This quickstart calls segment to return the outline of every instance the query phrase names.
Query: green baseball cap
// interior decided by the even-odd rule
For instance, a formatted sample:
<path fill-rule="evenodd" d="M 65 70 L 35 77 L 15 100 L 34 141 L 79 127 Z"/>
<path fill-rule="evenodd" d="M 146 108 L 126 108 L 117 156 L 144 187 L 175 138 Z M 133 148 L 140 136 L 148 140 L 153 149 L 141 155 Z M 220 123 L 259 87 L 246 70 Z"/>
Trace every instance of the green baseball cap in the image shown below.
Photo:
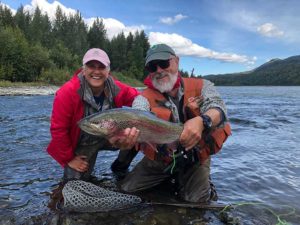
<path fill-rule="evenodd" d="M 175 56 L 177 56 L 176 55 L 173 49 L 169 46 L 165 44 L 156 44 L 158 45 L 153 45 L 147 52 L 145 60 L 146 60 L 145 65 L 147 65 L 150 61 L 157 60 L 165 60 L 170 59 L 172 55 Z"/>

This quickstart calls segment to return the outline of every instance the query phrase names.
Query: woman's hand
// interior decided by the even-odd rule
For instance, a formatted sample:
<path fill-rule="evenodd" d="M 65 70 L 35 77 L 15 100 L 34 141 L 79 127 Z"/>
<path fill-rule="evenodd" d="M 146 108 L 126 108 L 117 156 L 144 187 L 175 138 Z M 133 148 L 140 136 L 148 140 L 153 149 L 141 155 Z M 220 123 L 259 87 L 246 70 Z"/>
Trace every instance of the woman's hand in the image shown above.
<path fill-rule="evenodd" d="M 80 156 L 75 156 L 68 164 L 69 167 L 79 172 L 86 172 L 89 168 L 89 163 L 87 161 L 87 157 L 83 155 L 78 155 Z"/>

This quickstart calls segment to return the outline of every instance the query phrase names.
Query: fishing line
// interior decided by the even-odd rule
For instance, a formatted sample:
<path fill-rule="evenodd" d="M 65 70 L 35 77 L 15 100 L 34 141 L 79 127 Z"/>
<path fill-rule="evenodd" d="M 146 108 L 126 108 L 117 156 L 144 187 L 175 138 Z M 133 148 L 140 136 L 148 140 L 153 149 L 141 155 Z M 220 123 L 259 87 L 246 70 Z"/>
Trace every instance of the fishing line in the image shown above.
<path fill-rule="evenodd" d="M 273 211 L 273 210 L 266 206 L 266 204 L 257 202 L 239 202 L 241 203 L 237 203 L 225 206 L 220 212 L 220 214 L 225 212 L 228 208 L 233 207 L 237 207 L 249 205 L 262 205 L 264 209 L 265 209 L 271 213 L 272 215 L 276 217 L 277 221 L 276 225 L 290 225 L 292 224 L 286 221 L 281 218 L 285 216 L 290 216 L 295 214 L 295 216 L 298 217 L 300 217 L 294 213 L 296 212 L 296 209 L 293 207 L 287 205 L 283 205 L 281 206 L 286 207 L 291 210 L 290 211 L 290 212 L 283 214 L 278 214 Z"/>
<path fill-rule="evenodd" d="M 176 163 L 176 159 L 174 151 L 172 151 L 173 163 L 171 170 L 171 174 L 173 174 L 173 170 L 175 167 Z"/>

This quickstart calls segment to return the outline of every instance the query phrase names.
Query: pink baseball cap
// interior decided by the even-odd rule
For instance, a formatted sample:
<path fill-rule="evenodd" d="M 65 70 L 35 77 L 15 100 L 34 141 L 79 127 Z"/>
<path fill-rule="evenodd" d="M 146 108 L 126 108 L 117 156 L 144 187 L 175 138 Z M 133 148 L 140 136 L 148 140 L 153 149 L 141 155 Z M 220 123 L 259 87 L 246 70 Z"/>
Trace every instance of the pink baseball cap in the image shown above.
<path fill-rule="evenodd" d="M 83 58 L 83 65 L 84 65 L 88 62 L 94 60 L 98 61 L 106 66 L 106 67 L 110 65 L 110 61 L 108 56 L 105 51 L 102 50 L 98 48 L 91 48 L 93 49 L 89 49 L 85 54 Z"/>

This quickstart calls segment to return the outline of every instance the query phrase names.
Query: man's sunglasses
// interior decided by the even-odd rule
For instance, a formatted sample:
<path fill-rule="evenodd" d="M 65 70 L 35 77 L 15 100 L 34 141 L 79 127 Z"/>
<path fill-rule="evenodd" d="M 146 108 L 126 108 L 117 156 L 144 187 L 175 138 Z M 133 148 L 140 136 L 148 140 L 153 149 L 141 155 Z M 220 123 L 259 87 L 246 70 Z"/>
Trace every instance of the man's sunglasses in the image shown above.
<path fill-rule="evenodd" d="M 155 60 L 151 61 L 147 64 L 146 69 L 147 70 L 151 73 L 153 73 L 157 71 L 157 67 L 158 65 L 161 69 L 165 69 L 169 67 L 170 65 L 170 59 L 166 59 L 168 60 Z"/>

